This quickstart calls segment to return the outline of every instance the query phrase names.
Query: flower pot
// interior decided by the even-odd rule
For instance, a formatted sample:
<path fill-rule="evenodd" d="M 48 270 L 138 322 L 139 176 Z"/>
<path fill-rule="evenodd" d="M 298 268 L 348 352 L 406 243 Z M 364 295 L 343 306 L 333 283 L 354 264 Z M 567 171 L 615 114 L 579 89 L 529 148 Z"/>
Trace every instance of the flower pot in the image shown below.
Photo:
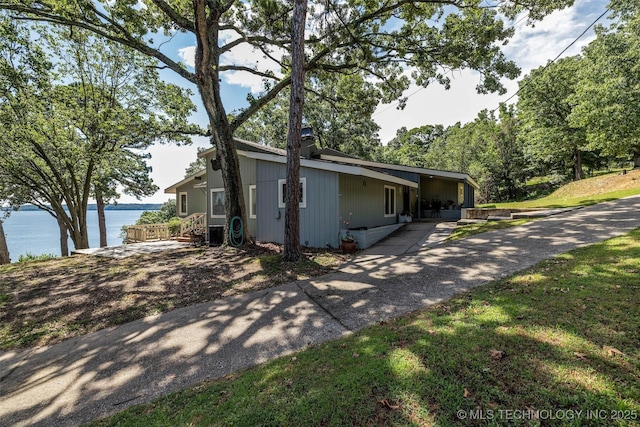
<path fill-rule="evenodd" d="M 356 248 L 356 242 L 354 241 L 348 241 L 343 240 L 341 243 L 340 247 L 343 252 L 343 253 L 347 254 L 355 252 Z"/>

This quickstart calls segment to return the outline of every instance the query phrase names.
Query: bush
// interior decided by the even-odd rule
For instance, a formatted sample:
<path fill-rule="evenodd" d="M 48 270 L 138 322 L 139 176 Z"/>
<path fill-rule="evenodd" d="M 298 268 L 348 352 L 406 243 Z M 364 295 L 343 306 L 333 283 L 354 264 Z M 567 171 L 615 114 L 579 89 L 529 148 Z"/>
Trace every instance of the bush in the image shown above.
<path fill-rule="evenodd" d="M 20 255 L 18 261 L 19 262 L 24 262 L 43 261 L 57 258 L 57 256 L 53 254 L 46 254 L 36 255 L 29 253 L 24 254 L 26 255 Z"/>
<path fill-rule="evenodd" d="M 171 236 L 175 236 L 179 234 L 181 226 L 181 219 L 177 217 L 174 217 L 168 220 L 167 226 Z"/>

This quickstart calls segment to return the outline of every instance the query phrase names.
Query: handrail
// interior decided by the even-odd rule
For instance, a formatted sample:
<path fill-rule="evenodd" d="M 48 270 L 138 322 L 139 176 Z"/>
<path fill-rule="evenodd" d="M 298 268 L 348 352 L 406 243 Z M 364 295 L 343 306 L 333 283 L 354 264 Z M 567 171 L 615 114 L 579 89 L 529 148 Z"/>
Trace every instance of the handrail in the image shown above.
<path fill-rule="evenodd" d="M 188 216 L 181 221 L 180 235 L 186 235 L 192 233 L 190 232 L 203 231 L 206 227 L 206 213 L 195 213 Z"/>
<path fill-rule="evenodd" d="M 175 236 L 171 235 L 167 222 L 166 223 L 152 224 L 131 225 L 126 227 L 126 242 L 131 243 L 144 242 L 154 240 L 168 240 Z M 181 220 L 179 236 L 186 236 L 194 233 L 203 234 L 206 228 L 206 213 L 194 213 Z"/>
<path fill-rule="evenodd" d="M 169 240 L 171 237 L 167 223 L 161 224 L 148 224 L 128 226 L 126 230 L 126 241 L 129 243 L 144 242 L 154 240 Z"/>

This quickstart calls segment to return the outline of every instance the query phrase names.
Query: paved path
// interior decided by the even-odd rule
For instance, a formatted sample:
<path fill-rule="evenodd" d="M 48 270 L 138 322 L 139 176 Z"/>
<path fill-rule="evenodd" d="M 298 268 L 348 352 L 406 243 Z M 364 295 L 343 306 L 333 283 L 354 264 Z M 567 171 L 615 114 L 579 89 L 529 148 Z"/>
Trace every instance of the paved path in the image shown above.
<path fill-rule="evenodd" d="M 487 233 L 432 248 L 426 235 L 437 236 L 446 226 L 438 225 L 434 233 L 416 232 L 414 224 L 376 248 L 368 249 L 338 272 L 310 280 L 292 283 L 255 293 L 185 308 L 72 339 L 52 346 L 0 354 L 0 426 L 53 425 L 75 425 L 116 412 L 130 405 L 143 402 L 209 378 L 218 378 L 236 370 L 302 349 L 307 346 L 343 336 L 379 320 L 397 316 L 443 300 L 457 293 L 526 268 L 541 260 L 569 250 L 620 235 L 640 226 L 640 197 L 631 197 L 549 217 L 519 227 Z"/>

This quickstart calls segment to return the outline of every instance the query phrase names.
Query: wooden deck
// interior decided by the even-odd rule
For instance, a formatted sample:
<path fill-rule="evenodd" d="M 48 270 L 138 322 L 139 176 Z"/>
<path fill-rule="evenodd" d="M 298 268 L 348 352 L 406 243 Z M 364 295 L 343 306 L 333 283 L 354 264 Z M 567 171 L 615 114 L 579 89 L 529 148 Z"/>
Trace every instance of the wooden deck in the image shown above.
<path fill-rule="evenodd" d="M 150 242 L 168 240 L 177 240 L 181 242 L 202 243 L 206 240 L 206 213 L 195 213 L 183 219 L 180 224 L 180 229 L 176 232 L 172 232 L 171 228 L 168 223 L 132 225 L 126 227 L 126 243 L 135 243 Z"/>

